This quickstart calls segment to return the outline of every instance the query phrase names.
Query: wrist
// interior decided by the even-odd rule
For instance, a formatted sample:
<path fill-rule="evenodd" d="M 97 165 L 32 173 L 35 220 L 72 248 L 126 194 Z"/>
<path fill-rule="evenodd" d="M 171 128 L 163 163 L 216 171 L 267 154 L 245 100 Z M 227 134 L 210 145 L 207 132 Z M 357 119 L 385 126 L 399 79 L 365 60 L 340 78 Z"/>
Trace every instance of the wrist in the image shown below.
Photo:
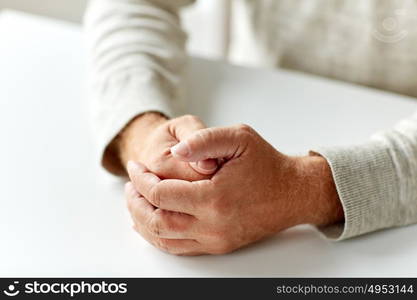
<path fill-rule="evenodd" d="M 344 215 L 342 205 L 337 192 L 330 167 L 325 158 L 318 155 L 309 155 L 311 156 L 296 157 L 299 177 L 300 195 L 298 198 L 301 202 L 299 207 L 302 207 L 301 213 L 302 215 L 300 224 L 310 224 L 318 226 L 324 226 L 329 225 L 343 221 Z"/>

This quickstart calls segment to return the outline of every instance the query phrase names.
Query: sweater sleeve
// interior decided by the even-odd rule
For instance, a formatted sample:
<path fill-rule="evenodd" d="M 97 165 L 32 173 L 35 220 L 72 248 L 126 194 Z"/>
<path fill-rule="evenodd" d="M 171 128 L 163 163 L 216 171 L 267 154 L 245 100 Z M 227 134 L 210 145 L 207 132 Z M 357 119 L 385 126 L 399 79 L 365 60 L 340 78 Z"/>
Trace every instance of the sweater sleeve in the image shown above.
<path fill-rule="evenodd" d="M 313 151 L 326 158 L 331 168 L 338 193 L 344 209 L 345 220 L 344 224 L 338 224 L 320 229 L 329 239 L 342 240 L 381 229 L 417 223 L 417 113 L 410 118 L 399 122 L 393 129 L 373 135 L 367 143 L 348 147 L 324 148 Z"/>
<path fill-rule="evenodd" d="M 92 126 L 96 140 L 97 157 L 102 160 L 102 164 L 110 170 L 111 159 L 105 156 L 107 146 L 127 124 L 133 118 L 145 112 L 155 111 L 170 117 L 176 114 L 181 107 L 182 81 L 182 74 L 186 60 L 185 46 L 186 36 L 181 27 L 178 12 L 180 7 L 194 1 L 192 0 L 90 0 L 84 19 L 84 29 L 88 52 L 89 74 L 88 96 L 91 114 Z"/>

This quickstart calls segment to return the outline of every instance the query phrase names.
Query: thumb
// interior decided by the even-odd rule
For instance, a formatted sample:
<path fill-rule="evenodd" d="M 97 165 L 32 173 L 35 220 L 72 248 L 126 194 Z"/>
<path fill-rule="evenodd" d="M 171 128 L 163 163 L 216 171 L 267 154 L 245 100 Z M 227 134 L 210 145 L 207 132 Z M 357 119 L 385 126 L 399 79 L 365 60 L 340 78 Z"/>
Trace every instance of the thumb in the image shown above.
<path fill-rule="evenodd" d="M 189 164 L 194 170 L 203 175 L 210 175 L 214 174 L 218 167 L 218 163 L 217 160 L 213 159 L 208 159 L 206 160 L 194 162 L 190 162 Z"/>
<path fill-rule="evenodd" d="M 186 138 L 191 135 L 195 132 L 202 129 L 206 128 L 205 124 L 198 117 L 190 115 L 186 115 L 175 119 L 172 121 L 170 130 L 173 134 L 176 139 L 180 141 Z M 192 162 L 188 165 L 202 175 L 209 175 L 214 174 L 218 167 L 217 160 L 209 159 L 204 161 Z"/>
<path fill-rule="evenodd" d="M 210 159 L 224 158 L 229 159 L 240 156 L 246 148 L 248 143 L 248 138 L 253 131 L 249 126 L 243 125 L 238 125 L 238 126 L 215 128 L 210 128 L 199 130 L 170 149 L 173 156 L 183 161 L 194 162 Z"/>

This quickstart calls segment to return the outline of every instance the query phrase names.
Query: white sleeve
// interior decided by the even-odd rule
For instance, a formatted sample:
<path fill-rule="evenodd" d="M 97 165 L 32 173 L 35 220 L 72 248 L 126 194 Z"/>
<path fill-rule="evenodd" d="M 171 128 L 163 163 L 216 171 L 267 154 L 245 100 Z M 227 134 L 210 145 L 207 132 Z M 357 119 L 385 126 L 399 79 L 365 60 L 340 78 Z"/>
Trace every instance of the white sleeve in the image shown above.
<path fill-rule="evenodd" d="M 182 89 L 181 90 L 182 74 L 187 58 L 185 51 L 186 36 L 181 27 L 178 12 L 181 6 L 194 2 L 193 0 L 90 0 L 84 20 L 85 36 L 88 49 L 89 73 L 89 86 L 88 97 L 91 105 L 93 133 L 97 140 L 97 155 L 101 160 L 108 145 L 130 120 L 144 112 L 151 111 L 156 111 L 168 116 L 174 116 L 180 108 Z"/>
<path fill-rule="evenodd" d="M 332 239 L 341 240 L 381 229 L 417 223 L 417 114 L 400 122 L 392 129 L 375 134 L 367 143 L 346 147 L 333 147 L 315 150 L 327 159 L 333 172 L 333 176 L 340 199 L 344 208 L 345 220 L 344 224 L 338 224 L 321 229 L 326 236 Z"/>

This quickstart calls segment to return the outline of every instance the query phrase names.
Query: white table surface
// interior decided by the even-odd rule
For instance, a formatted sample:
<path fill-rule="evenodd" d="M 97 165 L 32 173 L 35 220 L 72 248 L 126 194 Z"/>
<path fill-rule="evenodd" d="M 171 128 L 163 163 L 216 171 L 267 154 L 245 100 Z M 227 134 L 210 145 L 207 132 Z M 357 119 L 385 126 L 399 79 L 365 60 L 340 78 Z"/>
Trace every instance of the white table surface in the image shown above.
<path fill-rule="evenodd" d="M 0 136 L 2 140 L 0 150 L 0 276 L 274 276 L 417 276 L 417 226 L 389 230 L 338 243 L 329 242 L 313 229 L 307 226 L 290 229 L 254 246 L 224 256 L 177 257 L 163 253 L 149 245 L 131 230 L 131 223 L 124 202 L 121 182 L 109 176 L 98 167 L 94 158 L 86 111 L 85 86 L 85 62 L 80 29 L 68 24 L 15 13 L 1 13 L 0 18 Z M 222 125 L 244 122 L 253 126 L 275 146 L 288 153 L 303 153 L 317 145 L 347 144 L 364 140 L 374 131 L 388 128 L 417 109 L 417 102 L 409 98 L 300 74 L 284 71 L 245 69 L 197 59 L 193 59 L 190 69 L 189 86 L 190 111 L 199 115 L 210 125 Z"/>

